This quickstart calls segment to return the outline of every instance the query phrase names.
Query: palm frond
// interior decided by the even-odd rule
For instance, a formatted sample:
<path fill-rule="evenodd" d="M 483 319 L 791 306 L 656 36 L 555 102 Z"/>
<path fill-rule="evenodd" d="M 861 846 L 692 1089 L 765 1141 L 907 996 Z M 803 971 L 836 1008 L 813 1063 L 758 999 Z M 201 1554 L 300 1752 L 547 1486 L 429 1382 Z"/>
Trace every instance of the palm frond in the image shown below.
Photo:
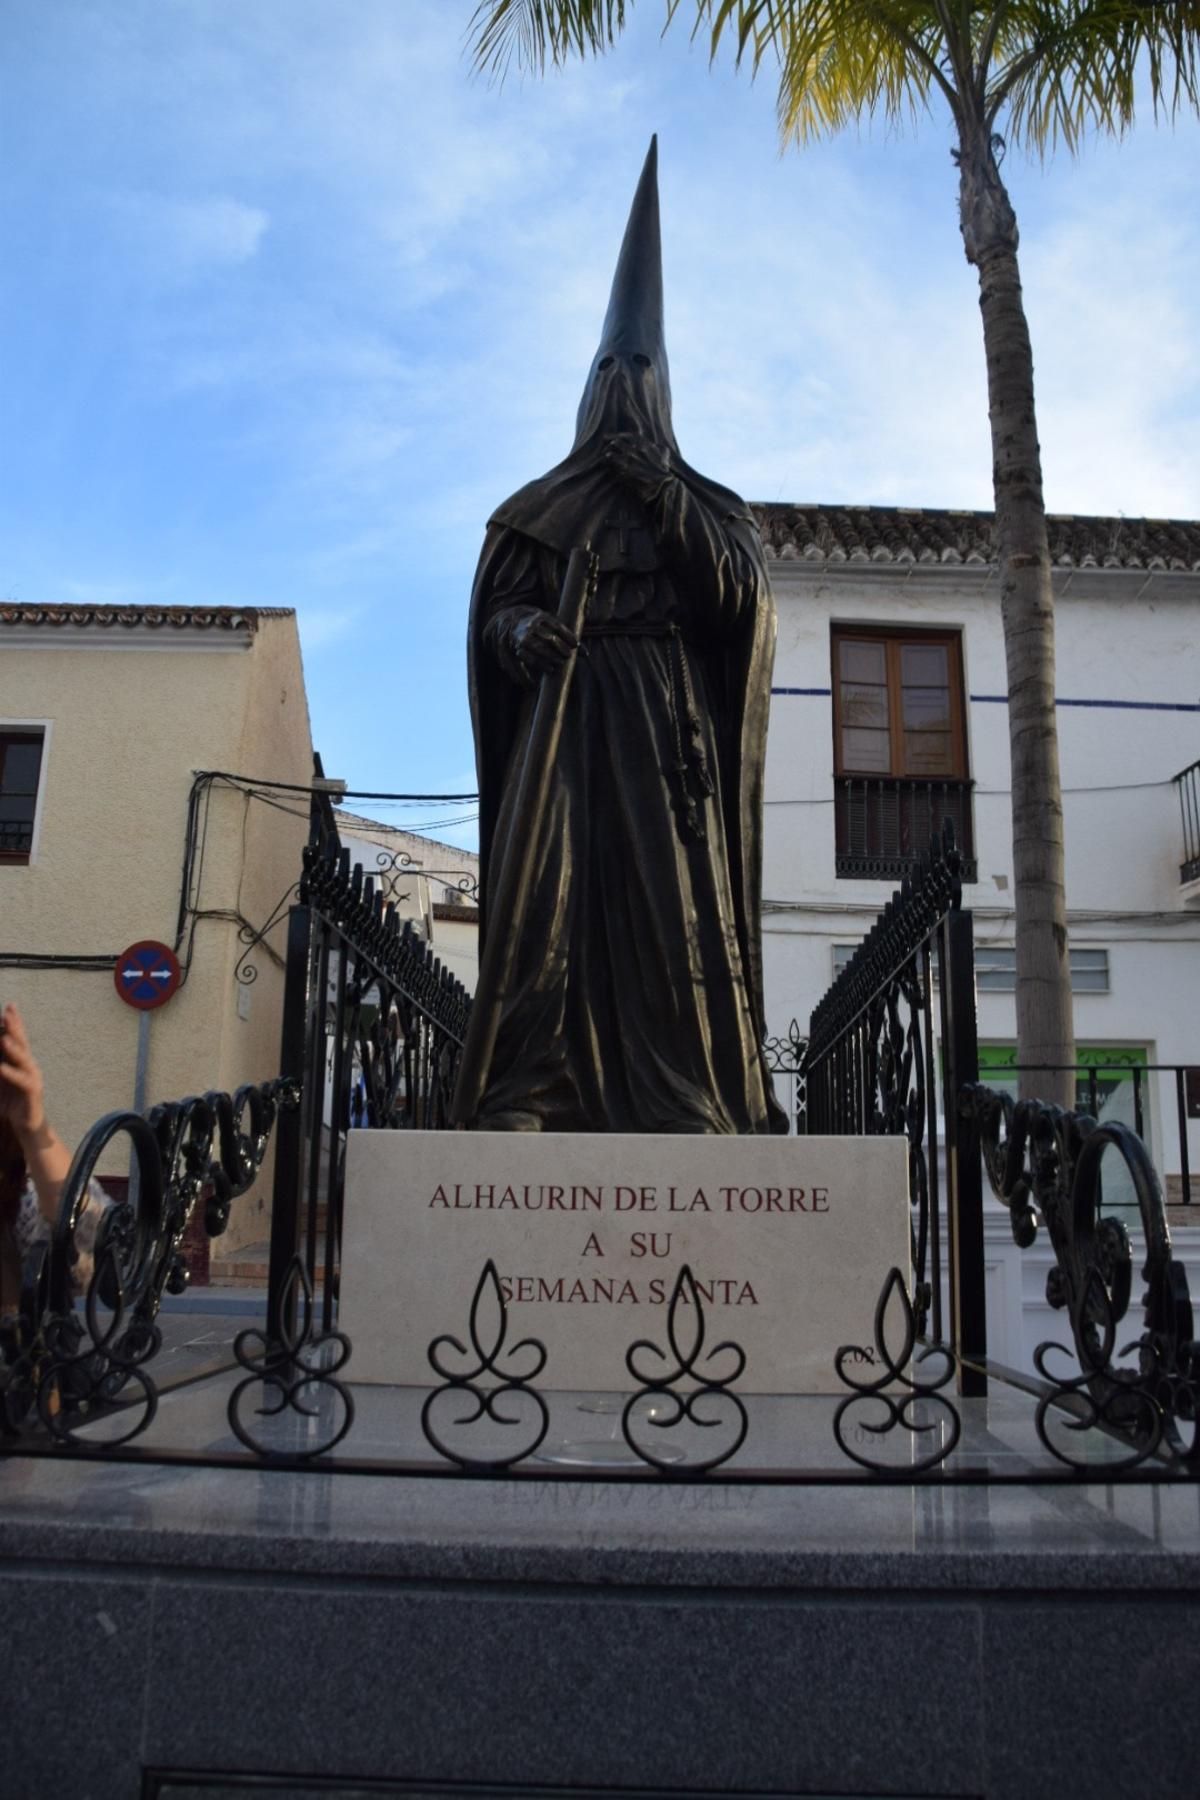
<path fill-rule="evenodd" d="M 475 67 L 496 78 L 503 79 L 515 59 L 518 68 L 542 72 L 548 62 L 558 67 L 574 55 L 599 54 L 610 47 L 623 30 L 632 0 L 478 0 L 466 32 L 468 44 Z"/>
<path fill-rule="evenodd" d="M 706 38 L 711 58 L 727 43 L 754 75 L 769 60 L 779 68 L 778 113 L 782 137 L 803 142 L 873 115 L 901 123 L 927 109 L 939 90 L 961 129 L 969 122 L 990 132 L 1002 113 L 1006 137 L 1042 154 L 1060 142 L 1072 150 L 1089 131 L 1123 132 L 1133 121 L 1135 104 L 1146 81 L 1154 116 L 1200 105 L 1200 0 L 689 0 L 663 0 L 666 30 L 682 13 L 690 16 L 693 37 Z M 468 31 L 475 66 L 502 78 L 511 62 L 535 70 L 608 49 L 623 30 L 635 0 L 478 0 Z"/>
<path fill-rule="evenodd" d="M 986 111 L 989 123 L 1004 111 L 1006 136 L 1042 156 L 1060 143 L 1074 151 L 1084 136 L 1094 131 L 1121 135 L 1132 124 L 1142 81 L 1147 84 L 1153 114 L 1172 116 L 1183 106 L 1200 106 L 1200 0 L 1012 0 L 996 38 L 995 63 L 987 81 Z"/>
<path fill-rule="evenodd" d="M 895 123 L 927 109 L 935 86 L 954 107 L 956 92 L 953 65 L 937 6 L 926 0 L 790 0 L 776 9 L 775 29 L 782 60 L 778 108 L 782 134 L 803 141 L 839 130 L 857 118 L 878 114 Z"/>

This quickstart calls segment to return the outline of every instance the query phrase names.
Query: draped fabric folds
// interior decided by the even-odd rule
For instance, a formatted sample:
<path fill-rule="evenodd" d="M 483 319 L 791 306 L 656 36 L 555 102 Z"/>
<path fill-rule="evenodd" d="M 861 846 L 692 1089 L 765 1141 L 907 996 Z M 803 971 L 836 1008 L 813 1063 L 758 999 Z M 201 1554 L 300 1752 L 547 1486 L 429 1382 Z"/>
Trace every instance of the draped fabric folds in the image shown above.
<path fill-rule="evenodd" d="M 613 489 L 599 586 L 576 665 L 546 811 L 535 848 L 533 889 L 478 1126 L 573 1131 L 746 1133 L 785 1129 L 764 1064 L 759 915 L 762 773 L 775 619 L 755 528 L 744 514 L 721 514 L 681 478 L 670 479 L 647 509 Z M 504 507 L 488 531 L 476 579 L 471 622 L 472 701 L 479 755 L 484 931 L 505 926 L 487 915 L 496 870 L 528 829 L 510 805 L 534 695 L 513 650 L 513 627 L 529 608 L 556 609 L 566 555 L 505 522 Z"/>

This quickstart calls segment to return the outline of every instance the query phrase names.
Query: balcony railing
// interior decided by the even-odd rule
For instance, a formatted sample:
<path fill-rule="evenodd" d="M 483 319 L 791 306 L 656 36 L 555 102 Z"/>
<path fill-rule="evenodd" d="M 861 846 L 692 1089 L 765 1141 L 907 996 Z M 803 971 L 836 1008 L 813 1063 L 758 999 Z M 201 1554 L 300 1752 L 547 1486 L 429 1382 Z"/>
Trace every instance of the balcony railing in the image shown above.
<path fill-rule="evenodd" d="M 1180 881 L 1185 884 L 1200 880 L 1200 759 L 1173 778 L 1179 792 L 1183 832 L 1183 859 L 1180 866 Z"/>
<path fill-rule="evenodd" d="M 969 882 L 976 880 L 971 797 L 973 783 L 966 779 L 923 780 L 851 775 L 835 777 L 835 831 L 836 875 L 842 877 L 896 880 L 908 874 L 914 861 L 936 842 L 947 819 L 951 821 L 962 859 L 962 878 Z"/>
<path fill-rule="evenodd" d="M 13 820 L 0 818 L 0 859 L 27 861 L 32 850 L 33 825 L 31 820 Z"/>

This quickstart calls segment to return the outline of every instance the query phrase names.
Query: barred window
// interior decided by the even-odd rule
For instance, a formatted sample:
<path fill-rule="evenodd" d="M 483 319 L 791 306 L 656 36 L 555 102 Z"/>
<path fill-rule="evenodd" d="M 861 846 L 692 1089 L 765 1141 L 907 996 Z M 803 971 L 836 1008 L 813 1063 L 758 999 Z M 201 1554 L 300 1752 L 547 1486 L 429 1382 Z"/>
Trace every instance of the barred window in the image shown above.
<path fill-rule="evenodd" d="M 40 728 L 0 726 L 0 863 L 29 863 L 32 850 L 37 801 L 44 749 L 44 733 Z"/>
<path fill-rule="evenodd" d="M 1015 949 L 1011 946 L 991 946 L 975 943 L 975 962 L 977 991 L 1014 992 L 1016 984 Z M 1069 954 L 1072 991 L 1078 993 L 1106 993 L 1110 992 L 1109 955 L 1107 948 L 1071 948 Z M 833 944 L 833 978 L 839 976 L 858 948 L 858 944 Z M 931 962 L 933 978 L 937 980 L 937 964 L 935 956 Z"/>
<path fill-rule="evenodd" d="M 1016 986 L 1016 962 L 1014 946 L 991 946 L 975 944 L 975 957 L 978 991 L 1013 992 Z M 1077 948 L 1073 946 L 1068 950 L 1072 991 L 1078 993 L 1108 993 L 1110 988 L 1108 952 L 1106 948 Z"/>

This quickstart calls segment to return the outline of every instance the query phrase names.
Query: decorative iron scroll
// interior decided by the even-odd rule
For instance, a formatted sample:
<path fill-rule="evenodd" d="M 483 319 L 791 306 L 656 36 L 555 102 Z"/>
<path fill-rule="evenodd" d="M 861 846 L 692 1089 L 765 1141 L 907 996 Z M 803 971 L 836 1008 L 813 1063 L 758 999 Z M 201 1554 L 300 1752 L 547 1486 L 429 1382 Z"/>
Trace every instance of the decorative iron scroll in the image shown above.
<path fill-rule="evenodd" d="M 1096 1354 L 1096 1366 L 1084 1365 L 1084 1373 L 1064 1376 L 1050 1367 L 1050 1358 L 1070 1356 L 1065 1346 L 1045 1341 L 1034 1352 L 1035 1367 L 1050 1385 L 1039 1401 L 1034 1419 L 1040 1441 L 1057 1460 L 1082 1473 L 1107 1473 L 1135 1467 L 1162 1449 L 1175 1455 L 1174 1447 L 1166 1435 L 1168 1415 L 1138 1370 L 1121 1371 L 1111 1378 L 1116 1326 L 1102 1281 L 1089 1281 L 1090 1292 L 1085 1297 L 1089 1356 Z M 1099 1458 L 1084 1453 L 1072 1454 L 1072 1437 L 1099 1428 L 1109 1436 L 1119 1436 L 1132 1446 L 1125 1455 Z M 1097 1341 L 1097 1326 L 1102 1324 L 1102 1334 Z"/>
<path fill-rule="evenodd" d="M 1118 1120 L 1098 1124 L 1092 1117 L 973 1084 L 960 1094 L 959 1112 L 977 1122 L 989 1184 L 1009 1211 L 1014 1240 L 1021 1249 L 1031 1246 L 1043 1224 L 1056 1257 L 1045 1284 L 1048 1304 L 1068 1313 L 1080 1374 L 1063 1380 L 1053 1374 L 1049 1359 L 1063 1347 L 1044 1343 L 1036 1353 L 1037 1366 L 1057 1389 L 1045 1404 L 1076 1396 L 1082 1409 L 1082 1422 L 1117 1430 L 1133 1447 L 1133 1463 L 1159 1452 L 1200 1470 L 1200 1430 L 1197 1423 L 1200 1362 L 1186 1271 L 1174 1256 L 1159 1179 L 1139 1136 Z M 1142 1334 L 1120 1355 L 1137 1355 L 1136 1367 L 1114 1367 L 1117 1328 L 1129 1310 L 1133 1273 L 1131 1244 L 1123 1221 L 1102 1215 L 1101 1165 L 1109 1148 L 1125 1163 L 1136 1196 L 1146 1243 Z M 1061 1460 L 1082 1466 L 1042 1433 L 1044 1444 Z"/>
<path fill-rule="evenodd" d="M 225 1231 L 232 1200 L 248 1190 L 261 1168 L 277 1112 L 298 1105 L 299 1091 L 294 1081 L 278 1080 L 158 1106 L 145 1115 L 115 1111 L 98 1121 L 80 1143 L 63 1187 L 57 1220 L 48 1245 L 25 1268 L 17 1337 L 0 1372 L 0 1414 L 12 1430 L 35 1402 L 40 1417 L 59 1439 L 70 1440 L 98 1405 L 112 1401 L 132 1384 L 141 1392 L 142 1423 L 125 1436 L 144 1430 L 156 1406 L 154 1384 L 143 1371 L 162 1343 L 155 1321 L 164 1291 L 181 1293 L 189 1279 L 181 1244 L 195 1207 L 203 1199 L 205 1228 L 211 1237 Z M 75 1307 L 81 1221 L 95 1219 L 94 1173 L 107 1148 L 122 1135 L 129 1139 L 136 1161 L 135 1197 L 107 1210 L 95 1233 L 91 1273 L 82 1314 Z"/>
<path fill-rule="evenodd" d="M 259 970 L 252 957 L 260 945 L 275 964 L 281 969 L 286 966 L 285 960 L 267 941 L 270 932 L 285 919 L 290 906 L 298 898 L 301 884 L 298 879 L 290 885 L 262 925 L 256 928 L 248 921 L 241 923 L 237 935 L 239 943 L 245 947 L 239 953 L 234 973 L 234 981 L 242 986 L 249 986 L 258 980 Z"/>
<path fill-rule="evenodd" d="M 746 1369 L 746 1355 L 740 1346 L 727 1339 L 703 1355 L 706 1364 L 728 1352 L 733 1364 L 722 1377 L 699 1371 L 706 1335 L 705 1312 L 690 1267 L 684 1265 L 679 1271 L 668 1306 L 667 1331 L 670 1356 L 651 1341 L 639 1338 L 626 1353 L 626 1367 L 641 1387 L 627 1401 L 622 1414 L 622 1433 L 630 1449 L 659 1473 L 693 1475 L 711 1470 L 731 1459 L 745 1440 L 749 1422 L 742 1399 L 730 1390 Z M 710 1455 L 678 1461 L 659 1457 L 649 1443 L 635 1435 L 635 1426 L 654 1431 L 670 1431 L 686 1423 L 708 1431 L 724 1427 L 733 1434 L 730 1442 Z M 684 1317 L 693 1322 L 689 1350 L 682 1345 Z M 639 1364 L 642 1352 L 667 1367 L 656 1369 Z M 690 1393 L 675 1392 L 677 1385 L 690 1380 L 698 1384 Z M 703 1403 L 715 1403 L 715 1411 L 706 1416 Z"/>
<path fill-rule="evenodd" d="M 118 1255 L 112 1244 L 98 1263 L 87 1295 L 82 1323 L 77 1314 L 53 1314 L 46 1322 L 43 1338 L 44 1354 L 32 1370 L 38 1417 L 59 1443 L 79 1443 L 79 1432 L 93 1421 L 96 1411 L 120 1394 L 122 1429 L 105 1433 L 105 1443 L 111 1448 L 130 1442 L 149 1428 L 158 1408 L 157 1386 L 142 1366 L 161 1346 L 161 1335 L 155 1326 L 135 1333 L 124 1328 L 125 1309 L 120 1296 Z M 99 1290 L 110 1290 L 114 1306 L 106 1322 L 97 1298 Z"/>
<path fill-rule="evenodd" d="M 401 883 L 409 877 L 424 878 L 438 882 L 446 891 L 462 895 L 464 899 L 477 904 L 479 897 L 478 877 L 460 869 L 441 869 L 428 866 L 405 851 L 389 851 L 381 849 L 377 854 L 374 878 L 382 887 L 386 900 L 396 902 L 407 897 L 406 893 L 401 891 Z M 470 917 L 469 911 L 465 911 L 463 916 Z"/>
<path fill-rule="evenodd" d="M 266 1460 L 314 1459 L 331 1451 L 350 1431 L 356 1414 L 351 1390 L 336 1377 L 351 1357 L 350 1340 L 339 1331 L 314 1332 L 313 1290 L 300 1255 L 293 1259 L 269 1336 L 254 1327 L 238 1334 L 233 1347 L 238 1364 L 249 1372 L 230 1394 L 226 1412 L 232 1430 L 244 1445 Z M 261 1385 L 269 1399 L 257 1410 L 261 1418 L 276 1419 L 290 1412 L 301 1421 L 302 1438 L 254 1435 L 245 1419 L 245 1402 L 253 1390 Z M 292 1301 L 302 1295 L 299 1329 L 288 1329 Z"/>
<path fill-rule="evenodd" d="M 790 1078 L 792 1083 L 791 1110 L 796 1131 L 803 1132 L 806 1112 L 806 1086 L 804 1072 L 807 1040 L 802 1033 L 797 1019 L 793 1017 L 785 1035 L 769 1036 L 763 1040 L 763 1051 L 768 1072 Z"/>
<path fill-rule="evenodd" d="M 532 1456 L 543 1442 L 549 1425 L 549 1411 L 541 1395 L 530 1385 L 543 1371 L 548 1357 L 542 1342 L 526 1337 L 505 1351 L 509 1318 L 504 1294 L 494 1262 L 487 1260 L 472 1299 L 467 1327 L 475 1361 L 465 1368 L 448 1367 L 445 1359 L 447 1350 L 467 1359 L 471 1354 L 461 1340 L 447 1333 L 434 1338 L 427 1352 L 432 1367 L 445 1384 L 429 1393 L 422 1408 L 421 1423 L 426 1439 L 439 1455 L 469 1471 L 499 1471 Z M 446 1424 L 470 1428 L 485 1419 L 505 1429 L 525 1427 L 522 1441 L 510 1451 L 473 1456 L 448 1444 L 435 1425 L 436 1414 L 446 1411 L 452 1397 L 460 1394 L 470 1401 L 473 1409 L 447 1419 Z M 510 1364 L 524 1352 L 531 1352 L 530 1365 L 523 1373 Z M 516 1399 L 520 1403 L 516 1411 L 501 1411 L 501 1404 Z M 502 1356 L 510 1362 L 507 1372 L 499 1366 Z M 485 1318 L 485 1309 L 493 1313 L 491 1324 Z M 483 1385 L 491 1378 L 497 1385 Z"/>
<path fill-rule="evenodd" d="M 840 1402 L 833 1420 L 833 1433 L 843 1453 L 864 1468 L 881 1473 L 893 1473 L 899 1468 L 913 1475 L 936 1467 L 955 1449 L 961 1433 L 961 1417 L 955 1405 L 941 1392 L 954 1375 L 956 1364 L 952 1353 L 942 1345 L 927 1346 L 916 1354 L 916 1366 L 940 1357 L 943 1371 L 925 1382 L 906 1373 L 913 1362 L 917 1336 L 916 1320 L 901 1271 L 893 1266 L 881 1290 L 875 1312 L 873 1350 L 847 1345 L 838 1349 L 834 1362 L 839 1379 L 854 1391 Z M 900 1462 L 868 1456 L 850 1445 L 844 1428 L 857 1409 L 875 1402 L 883 1414 L 856 1418 L 856 1430 L 881 1439 L 900 1429 L 914 1439 L 929 1433 L 935 1435 L 935 1445 L 924 1454 Z M 901 1320 L 902 1336 L 898 1354 L 889 1347 L 887 1333 L 889 1310 Z M 879 1372 L 864 1378 L 853 1372 L 852 1363 Z M 887 1389 L 900 1388 L 899 1396 Z M 918 1417 L 922 1408 L 929 1416 Z"/>

